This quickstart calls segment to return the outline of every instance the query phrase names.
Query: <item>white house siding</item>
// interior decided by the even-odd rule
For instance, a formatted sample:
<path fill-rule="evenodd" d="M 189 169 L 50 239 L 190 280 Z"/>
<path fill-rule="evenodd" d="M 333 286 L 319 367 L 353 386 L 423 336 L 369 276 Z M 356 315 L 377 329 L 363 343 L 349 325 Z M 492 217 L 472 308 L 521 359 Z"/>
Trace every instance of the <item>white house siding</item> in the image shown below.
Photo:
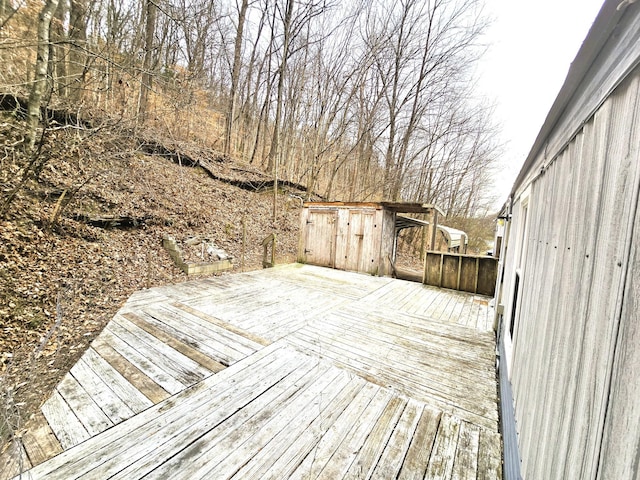
<path fill-rule="evenodd" d="M 637 240 L 640 233 L 637 216 L 640 185 L 640 70 L 636 67 L 609 95 L 556 155 L 543 147 L 515 190 L 505 267 L 502 303 L 506 306 L 503 323 L 508 330 L 512 310 L 515 270 L 522 269 L 512 351 L 506 353 L 513 390 L 523 477 L 527 479 L 639 479 L 638 461 L 640 421 L 640 322 L 638 315 L 640 304 L 640 254 Z M 523 220 L 526 207 L 526 229 Z"/>

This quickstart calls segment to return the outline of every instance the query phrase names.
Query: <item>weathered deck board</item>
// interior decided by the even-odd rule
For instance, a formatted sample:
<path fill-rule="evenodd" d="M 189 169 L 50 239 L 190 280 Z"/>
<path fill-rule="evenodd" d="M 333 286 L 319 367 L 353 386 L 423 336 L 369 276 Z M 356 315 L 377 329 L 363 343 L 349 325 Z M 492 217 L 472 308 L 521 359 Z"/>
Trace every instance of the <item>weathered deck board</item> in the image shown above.
<path fill-rule="evenodd" d="M 107 343 L 100 336 L 93 341 L 91 347 L 83 357 L 84 358 L 93 352 L 97 354 L 94 356 L 103 359 L 118 373 L 124 378 L 126 383 L 133 385 L 140 393 L 154 404 L 163 400 L 169 396 L 169 393 L 144 373 Z M 121 385 L 122 389 L 126 389 L 126 385 Z M 128 400 L 136 397 L 124 397 Z M 110 372 L 104 372 L 108 375 Z"/>
<path fill-rule="evenodd" d="M 62 448 L 60 444 L 57 440 L 46 419 L 42 413 L 40 413 L 31 418 L 26 426 L 27 430 L 22 436 L 22 442 L 31 464 L 35 466 L 62 452 Z"/>
<path fill-rule="evenodd" d="M 398 476 L 398 480 L 405 480 L 417 478 L 423 478 L 429 463 L 431 453 L 432 443 L 429 443 L 435 438 L 441 417 L 441 413 L 430 408 L 425 408 L 423 410 L 408 450 L 401 469 Z"/>
<path fill-rule="evenodd" d="M 294 443 L 284 442 L 289 432 L 283 431 L 268 442 L 265 448 L 251 459 L 245 468 L 239 471 L 232 478 L 240 479 L 247 478 L 288 478 L 291 474 L 314 447 L 318 440 L 330 427 L 342 413 L 358 390 L 362 387 L 362 382 L 356 381 L 339 390 L 335 396 L 323 395 L 318 398 L 313 408 L 307 409 L 304 414 L 297 419 L 296 425 L 298 434 Z"/>
<path fill-rule="evenodd" d="M 243 406 L 237 402 L 243 399 L 250 400 L 251 395 L 258 395 L 261 387 L 266 389 L 286 375 L 286 370 L 293 354 L 282 350 L 279 345 L 267 347 L 248 358 L 156 405 L 104 432 L 67 450 L 30 471 L 32 478 L 68 478 L 72 476 L 90 478 L 105 478 L 118 472 L 128 465 L 142 458 L 158 446 L 181 434 L 191 433 L 197 437 L 198 431 L 205 430 L 231 414 L 223 408 L 228 405 L 235 412 Z M 201 421 L 200 430 L 189 428 Z M 279 371 L 282 377 L 272 374 Z M 104 454 L 97 455 L 98 450 Z"/>
<path fill-rule="evenodd" d="M 277 409 L 277 413 L 271 409 L 261 412 L 248 426 L 244 425 L 235 431 L 230 440 L 231 444 L 235 445 L 232 452 L 218 451 L 214 454 L 210 454 L 204 459 L 205 463 L 198 471 L 194 472 L 191 478 L 229 478 L 234 475 L 246 460 L 257 454 L 268 441 L 284 429 L 286 433 L 285 442 L 290 444 L 300 431 L 292 425 L 298 425 L 298 416 L 313 413 L 313 403 L 319 395 L 327 394 L 327 397 L 332 398 L 334 393 L 341 392 L 347 385 L 353 390 L 348 397 L 350 401 L 354 392 L 358 390 L 351 385 L 351 379 L 342 372 L 336 376 L 331 369 L 325 374 L 320 377 L 302 392 L 298 391 Z"/>
<path fill-rule="evenodd" d="M 51 426 L 62 448 L 65 450 L 91 437 L 89 433 L 57 390 L 56 390 L 46 403 L 41 408 L 42 412 Z"/>
<path fill-rule="evenodd" d="M 18 475 L 23 471 L 32 467 L 32 465 L 29 459 L 22 442 L 18 439 L 16 439 L 11 442 L 6 451 L 0 455 L 0 480 L 8 480 Z"/>
<path fill-rule="evenodd" d="M 211 372 L 215 373 L 225 368 L 225 366 L 199 351 L 188 344 L 167 333 L 150 322 L 145 321 L 141 316 L 130 313 L 124 313 L 123 317 L 130 321 L 140 328 L 147 332 L 177 351 L 204 367 Z"/>
<path fill-rule="evenodd" d="M 208 316 L 188 306 L 178 302 L 170 304 L 171 305 L 194 315 L 202 319 L 219 326 L 223 326 L 227 330 L 231 332 L 244 337 L 260 345 L 265 346 L 271 343 L 255 335 L 250 332 L 235 328 L 231 325 L 225 322 L 220 321 L 214 317 Z"/>
<path fill-rule="evenodd" d="M 488 430 L 481 429 L 480 433 L 478 457 L 478 467 L 477 480 L 489 480 L 498 478 L 502 478 L 502 439 L 499 433 Z"/>
<path fill-rule="evenodd" d="M 326 466 L 339 446 L 347 435 L 353 426 L 354 420 L 359 418 L 370 404 L 372 399 L 379 388 L 372 384 L 366 384 L 357 394 L 336 420 L 333 426 L 325 431 L 321 438 L 307 455 L 297 468 L 289 477 L 293 479 L 316 478 Z"/>
<path fill-rule="evenodd" d="M 149 478 L 175 478 L 180 475 L 186 478 L 197 478 L 206 477 L 209 470 L 215 467 L 217 478 L 223 477 L 224 468 L 235 468 L 252 455 L 246 453 L 248 441 L 253 433 L 259 432 L 266 436 L 273 434 L 270 428 L 285 428 L 290 422 L 298 407 L 296 402 L 289 402 L 293 396 L 303 408 L 308 401 L 333 382 L 337 382 L 338 375 L 329 375 L 322 381 L 314 381 L 320 377 L 313 375 L 305 375 L 315 366 L 303 361 L 292 370 L 290 361 L 279 375 L 266 377 L 262 382 L 256 380 L 248 389 L 240 391 L 244 396 L 230 396 L 227 401 L 243 407 L 231 416 L 207 431 L 202 427 L 203 422 L 164 442 L 153 451 L 117 474 L 114 478 L 136 478 L 149 474 Z M 183 438 L 192 437 L 194 430 L 204 432 L 197 440 L 186 447 Z M 221 444 L 234 445 L 233 450 L 222 448 L 213 449 L 210 445 Z M 210 416 L 215 412 L 210 407 L 205 415 Z M 222 403 L 215 403 L 212 407 L 216 406 L 225 407 Z M 232 462 L 239 457 L 238 463 Z"/>
<path fill-rule="evenodd" d="M 480 360 L 486 362 L 480 366 L 493 374 L 491 362 L 494 356 L 485 350 L 489 342 L 484 344 L 477 342 L 478 338 L 469 339 L 465 338 L 469 332 L 459 329 L 449 332 L 441 331 L 438 325 L 430 325 L 427 320 L 423 320 L 418 328 L 412 325 L 401 324 L 403 318 L 395 313 L 390 313 L 385 317 L 381 319 L 371 315 L 356 317 L 351 313 L 343 311 L 339 311 L 323 317 L 322 324 L 328 323 L 337 330 L 352 331 L 357 334 L 374 338 L 381 342 L 397 348 L 418 350 L 422 353 L 428 354 L 431 349 L 437 350 L 440 355 L 455 361 L 466 361 L 470 368 Z M 314 322 L 309 325 L 316 325 L 321 322 Z"/>
<path fill-rule="evenodd" d="M 272 290 L 263 286 L 247 293 L 247 297 L 239 298 L 235 297 L 214 299 L 204 298 L 182 302 L 201 312 L 233 325 L 243 330 L 252 332 L 273 341 L 293 331 L 310 318 L 335 307 L 341 300 L 336 301 L 336 296 L 310 290 L 303 285 L 284 284 L 285 290 L 280 290 L 281 284 L 278 284 L 276 290 Z"/>
<path fill-rule="evenodd" d="M 161 356 L 159 352 L 142 343 L 138 343 L 137 338 L 125 330 L 110 322 L 100 336 L 116 351 L 147 376 L 169 393 L 174 394 L 182 390 L 189 385 L 189 381 L 183 378 L 181 379 L 178 371 L 174 371 L 169 360 Z"/>
<path fill-rule="evenodd" d="M 170 314 L 179 320 L 180 324 L 187 326 L 186 331 L 200 331 L 206 334 L 207 339 L 215 338 L 237 352 L 234 354 L 235 360 L 243 358 L 269 343 L 265 341 L 256 335 L 252 335 L 250 330 L 246 330 L 230 328 L 229 322 L 221 322 L 213 317 L 201 315 L 197 310 L 190 309 L 185 306 L 180 308 L 170 304 L 154 309 L 155 312 L 161 310 L 166 314 Z"/>
<path fill-rule="evenodd" d="M 396 478 L 401 468 L 415 432 L 421 413 L 425 405 L 410 399 L 407 404 L 381 456 L 371 477 L 373 479 L 382 480 L 390 478 Z"/>
<path fill-rule="evenodd" d="M 490 380 L 491 378 L 484 369 L 469 367 L 476 376 L 457 373 L 471 362 L 465 360 L 458 362 L 445 353 L 434 349 L 429 352 L 423 352 L 419 343 L 413 342 L 402 345 L 395 345 L 375 336 L 377 332 L 366 332 L 336 328 L 327 321 L 324 325 L 309 325 L 288 338 L 291 343 L 304 343 L 317 353 L 348 364 L 350 359 L 355 360 L 354 364 L 368 364 L 376 372 L 387 371 L 391 372 L 398 371 L 402 375 L 423 377 L 425 386 L 435 383 L 450 393 L 456 392 L 468 398 L 478 395 L 484 397 L 494 390 L 485 383 L 477 383 L 480 379 Z M 481 359 L 476 360 L 479 364 Z"/>
<path fill-rule="evenodd" d="M 57 390 L 70 408 L 86 429 L 90 436 L 94 435 L 114 425 L 84 389 L 71 374 L 67 374 L 57 387 Z"/>
<path fill-rule="evenodd" d="M 334 453 L 329 463 L 325 465 L 317 478 L 329 480 L 337 478 L 343 478 L 353 462 L 361 445 L 363 444 L 367 436 L 372 429 L 375 422 L 380 416 L 384 408 L 390 400 L 391 395 L 389 391 L 385 389 L 378 389 L 364 412 L 357 419 L 353 427 Z"/>
<path fill-rule="evenodd" d="M 237 349 L 234 343 L 212 331 L 190 321 L 188 317 L 179 315 L 173 311 L 160 307 L 146 309 L 138 313 L 145 321 L 165 331 L 181 342 L 189 345 L 222 365 L 227 366 L 255 351 L 255 349 L 242 353 Z"/>
<path fill-rule="evenodd" d="M 82 357 L 80 361 L 87 364 L 98 377 L 103 380 L 120 400 L 131 410 L 136 414 L 152 405 L 154 402 L 132 383 L 127 380 L 117 369 L 113 367 L 109 361 L 98 354 L 93 348 L 89 348 Z M 169 395 L 162 389 L 162 394 L 157 401 L 160 401 Z"/>
<path fill-rule="evenodd" d="M 443 415 L 437 432 L 425 478 L 436 480 L 443 480 L 451 478 L 457 450 L 461 420 L 455 417 L 447 415 Z"/>
<path fill-rule="evenodd" d="M 102 378 L 93 371 L 82 357 L 72 368 L 70 372 L 72 376 L 84 390 L 88 395 L 89 393 L 92 399 L 113 424 L 119 423 L 124 420 L 133 416 L 135 412 L 120 398 Z"/>
<path fill-rule="evenodd" d="M 477 477 L 477 464 L 480 430 L 478 426 L 463 422 L 460 429 L 458 446 L 455 457 L 452 475 L 452 480 L 475 480 Z"/>
<path fill-rule="evenodd" d="M 389 439 L 393 433 L 393 429 L 405 408 L 407 401 L 400 397 L 394 397 L 388 403 L 359 450 L 357 455 L 344 477 L 346 479 L 354 479 L 369 478 L 371 472 L 375 469 L 379 458 L 387 444 Z"/>
<path fill-rule="evenodd" d="M 227 477 L 250 478 L 264 470 L 267 462 L 274 462 L 282 453 L 283 449 L 290 445 L 292 435 L 300 438 L 308 426 L 313 424 L 315 419 L 334 417 L 347 406 L 363 387 L 364 382 L 351 381 L 351 377 L 338 377 L 331 383 L 317 382 L 309 388 L 293 402 L 279 415 L 274 416 L 265 427 L 260 429 L 238 448 L 231 456 L 226 458 L 224 463 L 216 467 L 216 473 Z M 247 468 L 239 469 L 248 458 L 254 463 L 245 467 L 253 468 L 253 473 L 249 472 Z M 321 391 L 323 398 L 319 403 L 318 395 Z"/>
<path fill-rule="evenodd" d="M 122 316 L 116 315 L 109 325 L 112 332 L 130 345 L 135 345 L 136 349 L 150 358 L 155 359 L 159 357 L 164 360 L 160 367 L 183 385 L 188 386 L 201 380 L 212 373 L 193 360 L 147 332 Z"/>
<path fill-rule="evenodd" d="M 397 280 L 355 274 L 304 265 L 295 265 L 256 272 L 210 278 L 135 293 L 70 372 L 43 409 L 50 437 L 58 437 L 48 453 L 34 449 L 34 467 L 27 473 L 33 478 L 159 478 L 323 478 L 405 478 L 481 479 L 500 478 L 501 447 L 497 424 L 494 344 L 488 299 Z"/>
<path fill-rule="evenodd" d="M 496 398 L 495 394 L 487 399 L 478 395 L 474 395 L 475 399 L 481 399 L 482 403 L 475 403 L 463 396 L 464 392 L 455 393 L 445 385 L 425 379 L 419 372 L 406 368 L 402 369 L 396 366 L 382 365 L 377 361 L 380 357 L 366 350 L 353 351 L 340 347 L 334 338 L 324 343 L 316 338 L 305 337 L 302 332 L 298 332 L 288 339 L 292 344 L 331 360 L 338 366 L 348 369 L 374 383 L 395 388 L 403 393 L 424 401 L 429 401 L 443 410 L 454 412 L 462 418 L 476 422 L 488 428 L 497 428 Z M 330 344 L 331 350 L 325 347 Z"/>
<path fill-rule="evenodd" d="M 407 328 L 390 320 L 398 315 L 390 311 L 382 320 L 367 321 L 367 315 L 358 317 L 356 312 L 343 313 L 339 311 L 314 321 L 287 337 L 288 342 L 331 359 L 339 365 L 386 385 L 393 385 L 401 391 L 425 401 L 429 398 L 437 400 L 440 406 L 449 405 L 461 409 L 457 414 L 472 421 L 478 421 L 478 416 L 486 417 L 485 426 L 492 426 L 497 420 L 494 358 L 489 334 L 485 341 L 475 344 L 467 339 L 472 336 L 469 330 L 455 325 L 444 333 L 438 331 L 438 326 L 427 327 L 428 320 L 422 320 L 421 330 Z"/>

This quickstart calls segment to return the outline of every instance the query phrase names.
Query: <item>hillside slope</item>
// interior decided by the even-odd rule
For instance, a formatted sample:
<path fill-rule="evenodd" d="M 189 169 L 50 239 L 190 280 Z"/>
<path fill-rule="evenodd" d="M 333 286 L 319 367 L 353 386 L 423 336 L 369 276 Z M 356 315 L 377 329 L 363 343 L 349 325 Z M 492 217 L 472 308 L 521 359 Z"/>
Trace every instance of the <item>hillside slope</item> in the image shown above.
<path fill-rule="evenodd" d="M 207 236 L 234 257 L 234 271 L 261 268 L 263 239 L 272 232 L 277 233 L 279 262 L 293 262 L 297 245 L 300 198 L 283 193 L 279 198 L 277 219 L 273 221 L 273 191 L 255 192 L 240 187 L 265 178 L 259 171 L 218 158 L 215 153 L 192 145 L 173 146 L 161 150 L 144 148 L 144 142 L 111 128 L 95 129 L 88 134 L 67 128 L 51 131 L 43 143 L 35 174 L 26 178 L 0 223 L 0 402 L 0 432 L 5 441 L 23 425 L 132 292 L 153 286 L 184 281 L 188 278 L 175 265 L 161 245 L 163 236 L 170 235 L 179 240 L 196 235 Z M 9 114 L 3 114 L 0 119 L 1 181 L 3 203 L 20 182 L 30 159 L 21 157 L 19 147 L 21 125 Z M 199 167 L 185 166 L 194 163 L 181 160 L 188 157 L 208 160 L 209 173 Z M 104 220 L 122 218 L 126 221 L 118 225 Z M 245 254 L 242 266 L 243 236 Z"/>

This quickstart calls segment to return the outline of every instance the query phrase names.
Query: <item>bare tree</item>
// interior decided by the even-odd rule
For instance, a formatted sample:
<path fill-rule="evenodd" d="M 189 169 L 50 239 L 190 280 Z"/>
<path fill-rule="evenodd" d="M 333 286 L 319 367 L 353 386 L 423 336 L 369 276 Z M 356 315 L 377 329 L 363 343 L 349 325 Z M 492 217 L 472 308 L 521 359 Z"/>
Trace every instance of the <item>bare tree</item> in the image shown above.
<path fill-rule="evenodd" d="M 145 5 L 145 28 L 144 57 L 142 68 L 142 78 L 140 88 L 138 110 L 138 115 L 142 123 L 146 121 L 148 110 L 149 93 L 152 89 L 153 76 L 152 71 L 154 48 L 154 40 L 156 25 L 157 11 L 156 0 L 146 0 Z"/>
<path fill-rule="evenodd" d="M 290 57 L 299 51 L 305 51 L 308 46 L 308 30 L 312 21 L 326 11 L 327 5 L 325 1 L 315 2 L 311 0 L 296 2 L 296 0 L 285 0 L 284 9 L 276 2 L 276 11 L 282 27 L 281 35 L 282 41 L 282 46 L 280 50 L 280 61 L 276 73 L 277 79 L 275 117 L 273 121 L 273 130 L 268 159 L 267 171 L 273 172 L 274 180 L 274 194 L 273 215 L 275 220 L 277 212 L 277 192 L 279 161 L 281 153 L 280 149 L 281 135 L 281 125 L 284 105 L 285 91 L 285 82 L 287 78 L 287 68 Z M 307 41 L 296 44 L 301 38 Z M 275 20 L 271 28 L 275 29 Z M 301 37 L 306 32 L 307 36 Z"/>
<path fill-rule="evenodd" d="M 40 118 L 41 105 L 47 89 L 48 83 L 49 60 L 50 50 L 50 29 L 52 19 L 58 6 L 58 0 L 47 0 L 39 16 L 37 38 L 37 55 L 36 59 L 34 80 L 28 103 L 28 109 L 27 113 L 29 126 L 28 133 L 27 145 L 30 150 L 34 149 Z"/>
<path fill-rule="evenodd" d="M 87 0 L 71 0 L 70 5 L 69 32 L 70 49 L 69 56 L 68 79 L 68 95 L 72 101 L 80 101 L 84 88 L 84 82 L 85 64 L 87 44 L 87 28 L 88 4 Z"/>
<path fill-rule="evenodd" d="M 33 105 L 43 103 L 48 78 L 56 82 L 52 102 L 65 97 L 83 108 L 99 108 L 133 122 L 139 119 L 148 127 L 164 129 L 175 140 L 194 138 L 192 122 L 208 130 L 197 138 L 231 156 L 259 165 L 274 178 L 274 212 L 276 216 L 278 184 L 283 178 L 305 184 L 310 196 L 317 191 L 331 198 L 357 200 L 385 199 L 437 202 L 453 213 L 465 215 L 481 209 L 495 152 L 489 111 L 475 101 L 470 87 L 472 67 L 483 49 L 480 41 L 486 22 L 481 10 L 481 0 L 361 0 L 350 2 L 343 0 L 175 0 L 130 2 L 126 0 L 54 0 L 45 2 L 45 9 L 58 2 L 56 45 L 42 70 L 37 68 L 32 90 Z M 158 115 L 148 116 L 153 98 Z M 40 112 L 30 109 L 31 122 Z"/>
<path fill-rule="evenodd" d="M 417 134 L 421 126 L 442 97 L 456 95 L 455 90 L 459 84 L 469 80 L 467 71 L 472 62 L 469 57 L 486 23 L 473 12 L 477 5 L 476 0 L 457 1 L 441 0 L 426 3 L 416 0 L 403 0 L 394 4 L 378 5 L 369 19 L 367 44 L 375 57 L 374 66 L 384 100 L 386 115 L 386 124 L 384 128 L 384 175 L 383 198 L 397 200 L 401 197 L 404 177 L 411 162 L 425 150 Z"/>
<path fill-rule="evenodd" d="M 236 111 L 237 98 L 240 75 L 242 46 L 244 37 L 244 28 L 249 1 L 247 0 L 242 0 L 238 15 L 236 30 L 231 78 L 231 82 L 229 94 L 229 106 L 226 118 L 225 127 L 225 156 L 229 156 L 231 152 L 232 135 Z"/>

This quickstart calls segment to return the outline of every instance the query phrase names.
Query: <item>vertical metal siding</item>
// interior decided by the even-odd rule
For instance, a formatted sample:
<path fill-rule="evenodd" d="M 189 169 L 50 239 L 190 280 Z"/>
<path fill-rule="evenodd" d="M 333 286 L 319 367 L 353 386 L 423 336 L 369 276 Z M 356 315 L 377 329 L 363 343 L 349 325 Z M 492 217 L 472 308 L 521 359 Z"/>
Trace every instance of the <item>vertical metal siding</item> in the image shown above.
<path fill-rule="evenodd" d="M 638 377 L 640 370 L 640 301 L 640 245 L 637 239 L 640 234 L 640 215 L 636 214 L 631 257 L 628 269 L 629 275 L 626 286 L 620 321 L 621 321 L 614 363 L 612 383 L 609 395 L 609 404 L 600 456 L 598 479 L 640 479 L 640 415 L 640 381 Z"/>
<path fill-rule="evenodd" d="M 620 294 L 619 326 L 613 347 L 613 363 L 606 415 L 598 468 L 598 479 L 607 479 L 640 478 L 640 385 L 640 293 L 640 214 L 639 210 L 640 182 L 640 122 L 640 78 L 636 78 L 630 89 L 635 88 L 635 99 L 629 94 L 624 110 L 622 140 L 618 145 L 620 155 L 635 163 L 635 184 L 630 185 L 632 197 L 628 207 L 631 213 L 629 217 L 622 218 L 621 227 L 629 241 L 629 253 L 627 258 L 622 257 L 622 269 L 625 276 L 624 289 Z M 629 129 L 629 142 L 624 142 L 626 129 Z M 632 177 L 633 168 L 627 173 Z"/>
<path fill-rule="evenodd" d="M 632 412 L 640 412 L 640 381 L 639 356 L 631 349 L 632 339 L 638 339 L 638 326 L 629 312 L 638 302 L 638 290 L 625 285 L 629 248 L 637 243 L 630 224 L 636 217 L 640 158 L 638 154 L 640 139 L 640 72 L 637 68 L 629 79 L 617 88 L 561 154 L 532 182 L 529 203 L 529 233 L 526 239 L 527 257 L 523 267 L 519 320 L 516 325 L 513 349 L 512 381 L 524 479 L 596 479 L 598 470 L 603 472 L 601 478 L 638 478 L 629 476 L 610 476 L 608 472 L 632 473 L 619 465 L 615 451 L 621 448 L 630 457 L 632 446 L 638 446 L 637 429 L 625 430 L 620 416 L 626 411 L 616 392 L 627 397 Z M 511 293 L 517 251 L 509 244 L 504 291 Z M 512 230 L 520 211 L 516 198 Z M 623 324 L 620 328 L 621 312 L 628 312 Z M 640 426 L 636 415 L 634 425 Z M 631 381 L 635 387 L 626 386 Z"/>
<path fill-rule="evenodd" d="M 499 343 L 499 356 L 500 360 L 499 367 L 500 409 L 501 431 L 503 442 L 503 480 L 519 480 L 522 478 L 520 468 L 521 463 L 518 445 L 517 428 L 515 418 L 512 387 L 508 377 L 508 369 L 505 361 L 506 355 L 504 347 L 504 338 L 500 338 Z"/>

